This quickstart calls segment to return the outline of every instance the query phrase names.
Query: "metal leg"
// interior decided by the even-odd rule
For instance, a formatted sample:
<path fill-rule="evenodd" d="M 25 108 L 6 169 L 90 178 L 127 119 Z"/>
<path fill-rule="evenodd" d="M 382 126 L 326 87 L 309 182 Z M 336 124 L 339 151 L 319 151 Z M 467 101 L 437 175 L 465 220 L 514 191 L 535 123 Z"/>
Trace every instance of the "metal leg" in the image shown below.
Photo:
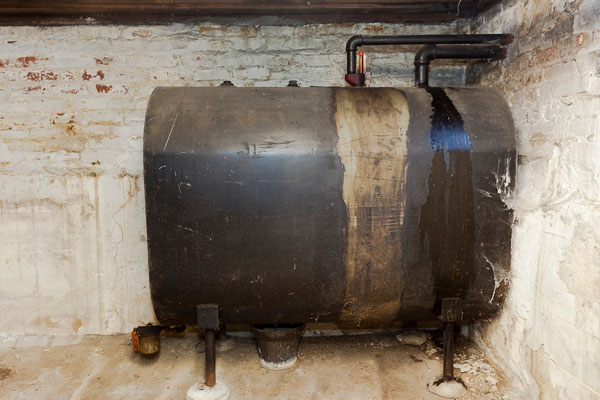
<path fill-rule="evenodd" d="M 197 327 L 205 330 L 205 379 L 203 383 L 198 383 L 190 387 L 186 394 L 186 400 L 227 400 L 230 394 L 230 392 L 226 384 L 216 379 L 216 332 L 219 328 L 218 305 L 214 304 L 202 304 L 196 306 L 198 321 Z"/>
<path fill-rule="evenodd" d="M 206 329 L 205 332 L 205 384 L 210 387 L 214 387 L 216 383 L 216 354 L 215 331 L 212 329 Z"/>
<path fill-rule="evenodd" d="M 427 385 L 427 389 L 431 392 L 439 396 L 449 398 L 454 398 L 459 397 L 466 393 L 468 389 L 461 378 L 454 376 L 453 356 L 454 348 L 454 324 L 462 319 L 462 300 L 455 298 L 444 298 L 442 301 L 442 308 L 441 319 L 443 322 L 443 349 L 444 355 L 442 376 L 435 377 L 431 378 Z"/>
<path fill-rule="evenodd" d="M 444 363 L 443 366 L 443 377 L 454 377 L 453 356 L 453 343 L 454 323 L 444 323 L 443 338 Z"/>

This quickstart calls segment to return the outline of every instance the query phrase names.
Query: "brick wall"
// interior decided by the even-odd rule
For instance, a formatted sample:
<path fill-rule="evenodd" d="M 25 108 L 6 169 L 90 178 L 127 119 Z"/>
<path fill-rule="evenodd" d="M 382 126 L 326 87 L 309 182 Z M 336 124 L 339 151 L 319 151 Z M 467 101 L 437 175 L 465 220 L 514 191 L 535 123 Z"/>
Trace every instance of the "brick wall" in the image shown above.
<path fill-rule="evenodd" d="M 285 86 L 291 78 L 303 85 L 342 86 L 345 66 L 345 42 L 352 34 L 453 33 L 455 25 L 250 25 L 218 25 L 205 23 L 200 25 L 132 26 L 0 27 L 0 253 L 0 334 L 70 334 L 123 332 L 154 319 L 149 296 L 142 170 L 142 140 L 145 109 L 149 95 L 156 86 L 195 85 L 199 86 L 216 85 L 227 78 L 239 86 Z M 413 80 L 412 57 L 379 47 L 369 51 L 371 86 L 411 86 Z M 436 68 L 432 78 L 439 83 L 461 85 L 464 81 L 464 67 Z"/>
<path fill-rule="evenodd" d="M 486 13 L 475 22 L 475 31 L 512 31 L 518 35 L 510 50 L 509 58 L 499 65 L 474 69 L 470 75 L 476 81 L 499 88 L 511 106 L 518 132 L 519 163 L 516 195 L 505 200 L 515 211 L 516 220 L 513 233 L 512 279 L 507 301 L 500 318 L 479 327 L 479 338 L 506 369 L 508 376 L 521 390 L 520 398 L 567 399 L 600 399 L 600 393 L 600 40 L 600 2 L 596 0 L 527 0 L 508 2 Z"/>

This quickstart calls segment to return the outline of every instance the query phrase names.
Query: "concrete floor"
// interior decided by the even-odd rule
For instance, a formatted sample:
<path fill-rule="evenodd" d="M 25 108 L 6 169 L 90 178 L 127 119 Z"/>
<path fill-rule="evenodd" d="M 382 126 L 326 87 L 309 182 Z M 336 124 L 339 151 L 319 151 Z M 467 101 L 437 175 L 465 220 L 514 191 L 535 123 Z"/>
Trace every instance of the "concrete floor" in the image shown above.
<path fill-rule="evenodd" d="M 303 338 L 300 347 L 299 360 L 293 368 L 283 371 L 268 371 L 260 366 L 254 341 L 252 337 L 232 337 L 219 342 L 217 356 L 217 376 L 230 387 L 232 400 L 239 399 L 414 399 L 435 400 L 440 398 L 426 391 L 426 381 L 441 372 L 441 351 L 432 340 L 418 347 L 400 344 L 392 332 L 362 335 Z M 187 388 L 203 377 L 204 356 L 195 350 L 204 348 L 197 334 L 188 334 L 183 338 L 162 338 L 160 355 L 150 360 L 131 352 L 129 335 L 105 336 L 89 336 L 74 338 L 47 338 L 31 337 L 0 340 L 0 398 L 5 400 L 20 399 L 171 399 L 184 400 Z M 470 388 L 469 394 L 461 399 L 512 399 L 505 381 L 475 346 L 463 340 L 457 345 L 456 370 Z"/>

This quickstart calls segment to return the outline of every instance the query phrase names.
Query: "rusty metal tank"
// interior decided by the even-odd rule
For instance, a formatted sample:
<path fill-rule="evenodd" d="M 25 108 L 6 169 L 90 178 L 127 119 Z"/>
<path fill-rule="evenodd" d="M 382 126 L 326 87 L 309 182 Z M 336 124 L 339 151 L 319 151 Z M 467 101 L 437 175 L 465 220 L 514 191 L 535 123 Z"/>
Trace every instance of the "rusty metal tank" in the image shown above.
<path fill-rule="evenodd" d="M 512 213 L 501 200 L 513 190 L 516 158 L 514 124 L 506 101 L 492 88 L 296 88 L 189 88 L 157 88 L 151 96 L 147 110 L 144 135 L 144 173 L 151 294 L 156 315 L 162 324 L 195 324 L 197 304 L 218 304 L 223 323 L 376 322 L 434 320 L 439 315 L 441 298 L 461 298 L 464 320 L 490 317 L 501 307 L 509 280 Z"/>

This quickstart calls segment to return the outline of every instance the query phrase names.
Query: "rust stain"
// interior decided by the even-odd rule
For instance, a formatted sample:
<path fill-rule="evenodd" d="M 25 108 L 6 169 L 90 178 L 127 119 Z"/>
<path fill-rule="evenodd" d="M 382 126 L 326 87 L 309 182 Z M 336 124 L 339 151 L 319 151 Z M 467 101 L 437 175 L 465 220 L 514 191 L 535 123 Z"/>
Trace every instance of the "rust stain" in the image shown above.
<path fill-rule="evenodd" d="M 407 168 L 407 133 L 409 121 L 408 105 L 402 93 L 393 89 L 365 90 L 335 90 L 336 113 L 335 117 L 338 133 L 338 152 L 344 167 L 343 194 L 348 216 L 346 258 L 346 284 L 344 304 L 341 321 L 361 321 L 361 317 L 365 322 L 394 320 L 400 308 L 403 284 L 400 251 L 401 229 L 403 222 L 405 203 L 405 176 Z"/>
<path fill-rule="evenodd" d="M 52 319 L 48 317 L 43 317 L 45 318 L 38 317 L 34 322 L 35 327 L 36 326 L 41 326 L 50 328 L 54 328 L 58 327 L 57 323 L 55 323 Z"/>
<path fill-rule="evenodd" d="M 9 60 L 7 59 L 0 59 L 0 68 L 2 68 L 8 66 Z"/>
<path fill-rule="evenodd" d="M 77 135 L 77 132 L 75 130 L 75 126 L 71 124 L 70 124 L 66 126 L 65 130 L 65 134 L 69 136 L 73 136 Z"/>
<path fill-rule="evenodd" d="M 541 132 L 537 132 L 530 135 L 529 140 L 532 145 L 547 143 L 547 138 Z"/>
<path fill-rule="evenodd" d="M 257 31 L 256 27 L 252 26 L 243 26 L 240 28 L 240 32 L 243 38 L 253 38 L 257 37 Z"/>
<path fill-rule="evenodd" d="M 37 86 L 33 87 L 29 87 L 25 89 L 25 91 L 26 93 L 34 91 L 38 91 L 38 90 L 42 89 L 41 86 Z"/>
<path fill-rule="evenodd" d="M 90 126 L 95 126 L 93 125 L 100 126 L 117 126 L 121 125 L 121 123 L 117 121 L 91 121 L 87 123 Z"/>
<path fill-rule="evenodd" d="M 112 89 L 112 85 L 110 86 L 100 84 L 96 84 L 96 89 L 98 93 L 107 93 Z"/>
<path fill-rule="evenodd" d="M 226 27 L 220 26 L 199 26 L 198 29 L 199 32 L 220 32 L 225 31 Z"/>
<path fill-rule="evenodd" d="M 533 58 L 530 65 L 543 65 L 551 62 L 555 60 L 561 56 L 559 48 L 552 46 L 538 52 Z"/>
<path fill-rule="evenodd" d="M 79 332 L 78 331 L 82 326 L 82 322 L 80 318 L 75 318 L 75 319 L 72 324 L 72 328 L 75 333 Z"/>
<path fill-rule="evenodd" d="M 384 27 L 380 25 L 377 25 L 373 26 L 367 26 L 364 28 L 366 31 L 375 32 L 380 32 L 385 30 L 385 27 Z"/>
<path fill-rule="evenodd" d="M 5 380 L 11 376 L 11 375 L 15 372 L 8 367 L 8 366 L 0 364 L 0 381 Z"/>
<path fill-rule="evenodd" d="M 132 33 L 132 36 L 135 37 L 145 38 L 149 38 L 153 36 L 152 32 L 149 30 L 137 30 Z"/>

